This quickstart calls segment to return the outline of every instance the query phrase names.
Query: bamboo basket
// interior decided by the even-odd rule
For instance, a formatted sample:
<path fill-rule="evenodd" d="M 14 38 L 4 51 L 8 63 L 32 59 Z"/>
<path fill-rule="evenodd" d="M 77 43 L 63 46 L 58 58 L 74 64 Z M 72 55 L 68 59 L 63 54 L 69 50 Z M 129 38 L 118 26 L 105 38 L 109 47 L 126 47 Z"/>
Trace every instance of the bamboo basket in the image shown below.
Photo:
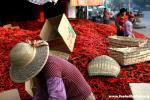
<path fill-rule="evenodd" d="M 146 47 L 150 45 L 150 40 L 144 39 L 133 38 L 121 36 L 109 36 L 108 39 L 110 46 L 111 47 Z"/>
<path fill-rule="evenodd" d="M 108 50 L 110 57 L 114 58 L 119 64 L 124 65 L 122 66 L 136 64 L 141 62 L 150 61 L 150 47 L 127 47 L 125 48 L 109 48 Z"/>
<path fill-rule="evenodd" d="M 104 55 L 100 56 L 99 56 L 95 58 L 90 62 L 88 66 L 88 70 L 89 76 L 102 76 L 100 75 L 105 76 L 112 76 L 117 77 L 118 76 L 120 71 L 120 67 L 118 63 L 112 58 L 108 56 Z"/>
<path fill-rule="evenodd" d="M 67 53 L 59 51 L 51 50 L 50 48 L 50 54 L 61 58 L 67 60 L 68 60 L 69 56 L 69 53 Z"/>

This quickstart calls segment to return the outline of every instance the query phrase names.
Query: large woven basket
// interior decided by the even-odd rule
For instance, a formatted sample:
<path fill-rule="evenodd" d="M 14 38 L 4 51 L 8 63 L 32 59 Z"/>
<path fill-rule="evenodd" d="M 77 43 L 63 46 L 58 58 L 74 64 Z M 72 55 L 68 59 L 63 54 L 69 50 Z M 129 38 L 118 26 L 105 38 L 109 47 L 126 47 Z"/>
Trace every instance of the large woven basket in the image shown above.
<path fill-rule="evenodd" d="M 89 63 L 88 70 L 89 76 L 101 76 L 99 75 L 108 76 L 112 76 L 117 77 L 120 71 L 120 67 L 118 63 L 112 58 L 108 56 L 104 55 L 103 56 L 99 56 L 95 58 Z"/>
<path fill-rule="evenodd" d="M 51 50 L 50 48 L 50 54 L 61 58 L 67 60 L 68 60 L 69 56 L 69 53 L 67 53 L 59 51 Z"/>
<path fill-rule="evenodd" d="M 108 49 L 109 55 L 110 56 L 116 60 L 119 64 L 124 65 L 130 65 L 142 62 L 149 61 L 150 61 L 150 47 L 127 47 L 125 48 L 110 48 Z"/>
<path fill-rule="evenodd" d="M 145 47 L 149 45 L 150 43 L 150 41 L 145 39 L 132 38 L 123 36 L 109 36 L 108 39 L 110 46 L 111 47 Z"/>

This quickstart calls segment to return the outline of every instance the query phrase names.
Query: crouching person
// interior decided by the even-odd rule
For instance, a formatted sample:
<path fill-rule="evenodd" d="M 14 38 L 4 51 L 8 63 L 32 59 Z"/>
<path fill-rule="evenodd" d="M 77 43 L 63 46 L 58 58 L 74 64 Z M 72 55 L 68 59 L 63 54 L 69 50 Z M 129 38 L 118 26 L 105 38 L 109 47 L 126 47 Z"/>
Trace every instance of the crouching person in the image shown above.
<path fill-rule="evenodd" d="M 92 92 L 90 87 L 80 72 L 75 66 L 68 62 L 62 59 L 55 56 L 49 55 L 49 47 L 47 42 L 43 41 L 33 41 L 35 42 L 26 43 L 22 42 L 15 45 L 11 51 L 10 54 L 11 66 L 10 73 L 10 77 L 14 82 L 19 83 L 25 82 L 35 77 L 37 78 L 38 83 L 36 94 L 33 98 L 33 100 L 95 100 L 95 98 Z"/>
<path fill-rule="evenodd" d="M 134 15 L 129 15 L 128 19 L 129 20 L 125 21 L 125 26 L 124 24 L 125 28 L 124 27 L 125 31 L 124 33 L 126 34 L 124 35 L 130 37 L 135 38 L 134 34 L 133 33 L 133 27 Z"/>

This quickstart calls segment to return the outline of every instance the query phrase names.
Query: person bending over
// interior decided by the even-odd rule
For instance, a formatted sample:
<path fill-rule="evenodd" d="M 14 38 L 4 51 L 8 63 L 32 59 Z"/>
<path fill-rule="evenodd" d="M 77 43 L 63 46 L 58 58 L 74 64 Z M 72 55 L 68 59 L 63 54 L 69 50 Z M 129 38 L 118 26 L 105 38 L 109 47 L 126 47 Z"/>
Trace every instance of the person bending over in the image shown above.
<path fill-rule="evenodd" d="M 32 100 L 95 100 L 95 98 L 92 92 L 90 87 L 78 69 L 72 64 L 67 61 L 57 57 L 50 54 L 49 53 L 49 47 L 47 42 L 43 41 L 33 41 L 35 42 L 30 42 L 28 43 L 22 42 L 15 45 L 12 49 L 10 53 L 11 68 L 10 69 L 10 77 L 14 82 L 18 83 L 22 83 L 27 81 L 33 78 L 37 78 L 37 90 L 35 95 Z"/>

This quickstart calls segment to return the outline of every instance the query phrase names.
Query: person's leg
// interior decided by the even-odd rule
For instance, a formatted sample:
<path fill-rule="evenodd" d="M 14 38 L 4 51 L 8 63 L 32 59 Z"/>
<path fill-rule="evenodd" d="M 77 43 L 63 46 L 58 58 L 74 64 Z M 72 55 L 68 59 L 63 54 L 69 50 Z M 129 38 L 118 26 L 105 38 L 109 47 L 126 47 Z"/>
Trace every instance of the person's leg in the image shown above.
<path fill-rule="evenodd" d="M 120 30 L 117 30 L 117 35 L 120 36 L 124 36 L 124 31 Z"/>
<path fill-rule="evenodd" d="M 53 11 L 54 9 L 54 5 L 53 4 L 49 2 L 50 3 L 47 3 L 43 5 L 44 15 L 46 18 L 47 19 L 51 17 L 54 17 L 54 11 Z"/>
<path fill-rule="evenodd" d="M 54 3 L 51 3 L 49 2 L 43 5 L 44 12 L 46 19 L 60 15 L 64 13 L 66 13 L 66 7 L 68 6 L 67 3 L 61 0 L 59 0 L 54 6 Z"/>
<path fill-rule="evenodd" d="M 106 20 L 106 24 L 110 24 L 110 20 L 108 20 L 110 19 Z"/>
<path fill-rule="evenodd" d="M 104 19 L 103 21 L 104 25 L 106 22 Z"/>

